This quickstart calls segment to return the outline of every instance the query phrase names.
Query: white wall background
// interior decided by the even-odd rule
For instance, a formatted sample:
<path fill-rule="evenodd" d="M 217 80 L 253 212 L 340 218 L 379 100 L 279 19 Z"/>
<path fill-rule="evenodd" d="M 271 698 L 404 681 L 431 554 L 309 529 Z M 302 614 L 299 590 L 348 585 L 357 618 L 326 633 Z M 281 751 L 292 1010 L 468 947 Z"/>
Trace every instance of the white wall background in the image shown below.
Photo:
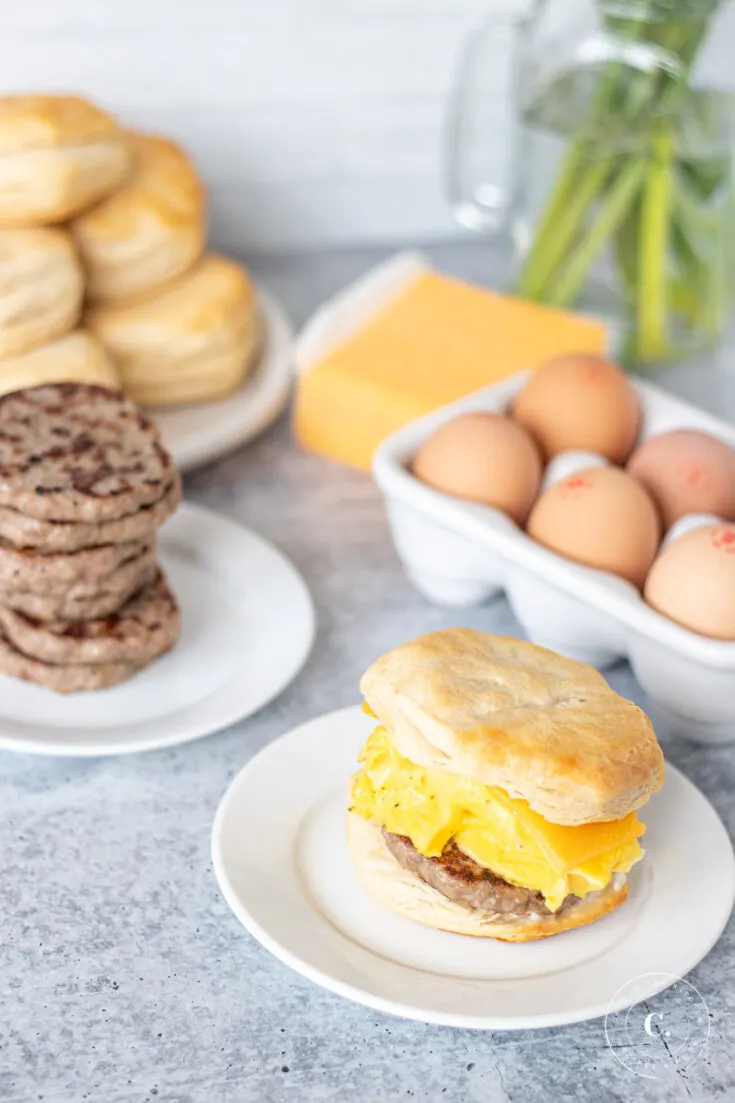
<path fill-rule="evenodd" d="M 443 110 L 457 51 L 464 36 L 487 12 L 517 10 L 524 0 L 0 0 L 0 92 L 27 90 L 73 90 L 94 97 L 132 125 L 175 135 L 194 153 L 211 191 L 213 238 L 218 245 L 239 251 L 288 250 L 331 245 L 444 237 L 458 233 L 441 194 L 440 151 Z M 498 126 L 498 148 L 502 147 L 503 96 L 488 96 L 490 123 Z M 508 60 L 501 50 L 498 67 Z"/>
<path fill-rule="evenodd" d="M 73 90 L 90 95 L 134 126 L 176 135 L 195 155 L 211 191 L 213 237 L 222 246 L 243 250 L 282 250 L 323 245 L 440 236 L 457 233 L 442 197 L 439 164 L 442 109 L 458 44 L 471 25 L 498 0 L 0 0 L 0 91 Z"/>

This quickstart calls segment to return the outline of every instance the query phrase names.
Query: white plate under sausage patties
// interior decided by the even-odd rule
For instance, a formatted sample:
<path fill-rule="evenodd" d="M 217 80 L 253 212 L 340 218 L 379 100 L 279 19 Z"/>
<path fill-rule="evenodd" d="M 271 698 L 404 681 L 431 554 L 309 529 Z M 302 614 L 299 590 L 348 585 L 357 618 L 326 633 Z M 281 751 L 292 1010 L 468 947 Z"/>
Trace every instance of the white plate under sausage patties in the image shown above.
<path fill-rule="evenodd" d="M 63 697 L 39 686 L 0 675 L 0 748 L 76 756 L 128 753 L 179 744 L 227 727 L 265 705 L 297 675 L 312 646 L 315 625 L 313 605 L 304 582 L 286 557 L 257 535 L 235 522 L 186 502 L 159 533 L 159 559 L 181 613 L 181 634 L 174 649 L 134 675 L 126 683 L 89 693 L 67 693 Z M 102 685 L 115 669 L 135 661 L 136 650 L 122 647 L 105 648 L 107 663 L 97 663 L 95 676 Z M 90 656 L 88 648 L 102 641 L 82 637 L 83 651 L 77 652 L 80 668 Z M 58 647 L 58 640 L 44 634 L 43 652 Z M 120 678 L 131 671 L 116 670 Z M 51 677 L 53 662 L 44 673 Z M 37 664 L 45 660 L 24 658 Z"/>

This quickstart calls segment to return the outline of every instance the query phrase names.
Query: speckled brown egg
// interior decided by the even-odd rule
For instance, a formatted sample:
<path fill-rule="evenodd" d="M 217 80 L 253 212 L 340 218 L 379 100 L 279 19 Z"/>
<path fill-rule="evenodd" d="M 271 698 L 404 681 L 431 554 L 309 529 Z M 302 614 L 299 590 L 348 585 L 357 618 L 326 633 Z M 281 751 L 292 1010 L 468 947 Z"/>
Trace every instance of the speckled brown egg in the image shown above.
<path fill-rule="evenodd" d="M 521 427 L 501 414 L 479 412 L 462 415 L 445 423 L 424 442 L 413 460 L 413 472 L 421 480 L 434 488 L 454 496 L 491 506 L 503 511 L 519 524 L 523 524 L 539 489 L 542 465 L 537 448 L 529 436 Z"/>
<path fill-rule="evenodd" d="M 690 513 L 711 513 L 728 520 L 735 520 L 735 453 L 723 442 L 705 433 L 691 429 L 679 429 L 651 437 L 636 448 L 629 461 L 627 470 L 645 485 L 658 505 L 665 528 L 669 528 L 681 517 Z"/>
<path fill-rule="evenodd" d="M 653 608 L 692 631 L 714 639 L 735 640 L 735 524 L 716 523 L 693 529 L 664 547 L 654 562 L 645 584 L 644 598 Z"/>
<path fill-rule="evenodd" d="M 516 397 L 512 405 L 512 415 L 535 439 L 546 460 L 566 450 L 593 451 L 614 463 L 621 464 L 626 461 L 635 443 L 639 428 L 640 412 L 637 394 L 623 371 L 615 365 L 599 357 L 588 354 L 570 354 L 550 361 L 539 367 Z"/>
<path fill-rule="evenodd" d="M 613 573 L 641 588 L 657 550 L 661 533 L 657 511 L 647 491 L 633 478 L 617 467 L 596 467 L 577 472 L 552 486 L 539 497 L 530 514 L 527 531 L 533 539 L 560 554 L 585 565 Z"/>

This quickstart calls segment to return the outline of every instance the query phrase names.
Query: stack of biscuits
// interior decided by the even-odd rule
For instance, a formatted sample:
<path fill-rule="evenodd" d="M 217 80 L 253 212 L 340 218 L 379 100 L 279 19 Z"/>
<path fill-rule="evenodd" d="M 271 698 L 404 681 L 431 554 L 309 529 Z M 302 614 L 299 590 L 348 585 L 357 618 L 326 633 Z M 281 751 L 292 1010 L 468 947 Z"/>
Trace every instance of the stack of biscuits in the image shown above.
<path fill-rule="evenodd" d="M 18 391 L 0 398 L 0 672 L 64 693 L 108 687 L 126 679 L 174 646 L 179 633 L 179 610 L 156 556 L 156 531 L 178 506 L 181 495 L 180 479 L 151 421 L 118 391 L 84 384 L 60 383 Z"/>
<path fill-rule="evenodd" d="M 164 138 L 124 131 L 111 116 L 81 98 L 42 95 L 0 97 L 0 394 L 42 382 L 77 381 L 122 388 L 137 404 L 161 407 L 213 400 L 239 389 L 251 369 L 259 343 L 260 326 L 255 291 L 248 273 L 238 263 L 206 251 L 206 196 L 194 164 L 178 146 Z"/>

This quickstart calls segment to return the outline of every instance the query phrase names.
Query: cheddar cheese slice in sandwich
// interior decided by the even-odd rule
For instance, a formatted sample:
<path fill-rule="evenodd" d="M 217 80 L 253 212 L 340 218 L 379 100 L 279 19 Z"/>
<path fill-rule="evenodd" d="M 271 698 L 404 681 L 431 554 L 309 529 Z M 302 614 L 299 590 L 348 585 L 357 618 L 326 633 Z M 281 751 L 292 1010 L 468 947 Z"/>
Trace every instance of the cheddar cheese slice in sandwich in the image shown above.
<path fill-rule="evenodd" d="M 635 811 L 663 784 L 663 757 L 649 719 L 637 706 L 614 693 L 597 670 L 526 642 L 467 629 L 446 629 L 406 643 L 374 662 L 361 681 L 367 710 L 380 721 L 360 753 L 361 769 L 351 778 L 347 838 L 357 870 L 369 891 L 384 905 L 410 918 L 439 929 L 512 941 L 537 939 L 592 922 L 627 899 L 627 873 L 644 855 L 639 841 L 645 830 Z"/>

